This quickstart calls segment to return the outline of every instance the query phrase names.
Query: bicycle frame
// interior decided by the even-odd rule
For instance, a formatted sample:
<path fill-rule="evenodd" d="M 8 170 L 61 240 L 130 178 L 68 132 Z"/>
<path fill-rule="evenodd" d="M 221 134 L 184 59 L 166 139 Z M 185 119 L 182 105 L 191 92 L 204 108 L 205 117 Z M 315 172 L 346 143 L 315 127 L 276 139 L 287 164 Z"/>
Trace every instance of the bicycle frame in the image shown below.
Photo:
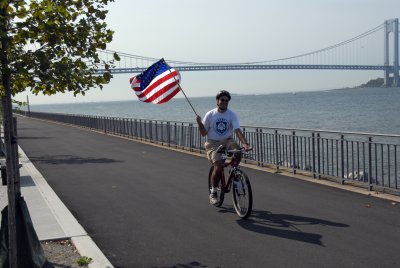
<path fill-rule="evenodd" d="M 231 189 L 233 177 L 234 176 L 237 169 L 239 169 L 239 164 L 236 160 L 232 158 L 230 162 L 226 163 L 224 163 L 224 168 L 222 172 L 221 178 L 222 186 L 224 187 L 224 191 L 225 193 L 229 193 Z M 224 171 L 226 167 L 230 167 L 229 171 L 228 172 L 229 176 L 227 181 L 225 181 L 225 173 Z M 223 160 L 225 161 L 227 158 L 227 157 Z"/>

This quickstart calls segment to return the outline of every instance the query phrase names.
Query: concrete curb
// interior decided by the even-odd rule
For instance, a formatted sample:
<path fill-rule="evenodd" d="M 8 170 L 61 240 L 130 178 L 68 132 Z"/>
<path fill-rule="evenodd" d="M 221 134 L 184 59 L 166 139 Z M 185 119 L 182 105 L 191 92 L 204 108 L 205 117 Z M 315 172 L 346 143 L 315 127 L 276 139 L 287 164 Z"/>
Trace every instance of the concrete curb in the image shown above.
<path fill-rule="evenodd" d="M 64 204 L 53 190 L 39 171 L 35 167 L 23 151 L 19 146 L 20 162 L 30 175 L 38 190 L 54 216 L 61 228 L 65 232 L 65 237 L 69 237 L 81 255 L 90 257 L 93 261 L 88 266 L 92 268 L 111 268 L 113 266 L 108 260 L 83 228 Z"/>

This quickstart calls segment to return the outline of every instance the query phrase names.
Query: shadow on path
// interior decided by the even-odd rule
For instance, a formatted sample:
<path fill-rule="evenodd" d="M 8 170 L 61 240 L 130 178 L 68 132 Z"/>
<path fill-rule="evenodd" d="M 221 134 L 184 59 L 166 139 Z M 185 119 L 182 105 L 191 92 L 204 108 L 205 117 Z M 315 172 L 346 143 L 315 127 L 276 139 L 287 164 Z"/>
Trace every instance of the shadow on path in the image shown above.
<path fill-rule="evenodd" d="M 70 155 L 52 155 L 50 156 L 34 157 L 30 157 L 30 160 L 35 163 L 36 162 L 47 164 L 55 164 L 53 165 L 62 164 L 82 164 L 99 163 L 104 164 L 120 162 L 124 162 L 125 161 L 116 160 L 108 158 L 83 157 L 82 157 Z"/>
<path fill-rule="evenodd" d="M 196 261 L 191 262 L 186 264 L 178 264 L 170 266 L 166 266 L 156 267 L 154 268 L 200 268 L 207 267 L 209 266 L 200 263 Z"/>
<path fill-rule="evenodd" d="M 250 231 L 266 235 L 270 235 L 293 240 L 324 246 L 321 240 L 323 235 L 305 232 L 301 231 L 299 227 L 303 225 L 314 225 L 338 227 L 349 227 L 349 225 L 341 223 L 333 222 L 321 219 L 285 214 L 275 214 L 269 211 L 253 210 L 251 216 L 245 220 L 238 220 L 237 223 L 243 228 Z M 229 207 L 219 212 L 230 212 L 235 213 L 234 207 Z"/>
<path fill-rule="evenodd" d="M 53 137 L 24 137 L 18 136 L 19 141 L 20 140 L 25 140 L 23 139 L 29 140 L 27 139 L 31 140 L 35 140 L 46 139 L 53 139 Z"/>

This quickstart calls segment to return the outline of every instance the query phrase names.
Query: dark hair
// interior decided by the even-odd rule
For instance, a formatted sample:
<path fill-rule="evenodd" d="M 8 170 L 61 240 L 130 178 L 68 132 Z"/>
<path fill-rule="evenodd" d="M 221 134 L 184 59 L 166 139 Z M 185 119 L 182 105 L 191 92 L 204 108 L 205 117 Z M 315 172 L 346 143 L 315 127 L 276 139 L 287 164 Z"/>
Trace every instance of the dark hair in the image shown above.
<path fill-rule="evenodd" d="M 227 97 L 229 101 L 231 100 L 231 96 L 229 92 L 224 90 L 222 90 L 216 95 L 216 99 L 219 100 L 219 98 L 223 96 Z"/>

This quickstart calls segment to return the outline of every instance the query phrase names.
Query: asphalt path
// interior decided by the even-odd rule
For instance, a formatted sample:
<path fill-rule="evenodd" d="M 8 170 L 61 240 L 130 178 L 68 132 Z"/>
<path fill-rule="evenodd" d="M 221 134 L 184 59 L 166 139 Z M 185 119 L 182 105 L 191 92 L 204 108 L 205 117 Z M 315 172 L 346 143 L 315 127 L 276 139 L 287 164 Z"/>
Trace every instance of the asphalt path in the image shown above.
<path fill-rule="evenodd" d="M 230 194 L 221 209 L 209 205 L 207 186 L 209 163 L 205 158 L 156 147 L 83 129 L 18 116 L 18 128 L 19 144 L 46 180 L 115 267 L 400 267 L 400 204 L 385 200 L 308 182 L 285 176 L 244 168 L 252 183 L 254 199 L 252 216 L 246 220 L 240 220 L 234 211 Z"/>

